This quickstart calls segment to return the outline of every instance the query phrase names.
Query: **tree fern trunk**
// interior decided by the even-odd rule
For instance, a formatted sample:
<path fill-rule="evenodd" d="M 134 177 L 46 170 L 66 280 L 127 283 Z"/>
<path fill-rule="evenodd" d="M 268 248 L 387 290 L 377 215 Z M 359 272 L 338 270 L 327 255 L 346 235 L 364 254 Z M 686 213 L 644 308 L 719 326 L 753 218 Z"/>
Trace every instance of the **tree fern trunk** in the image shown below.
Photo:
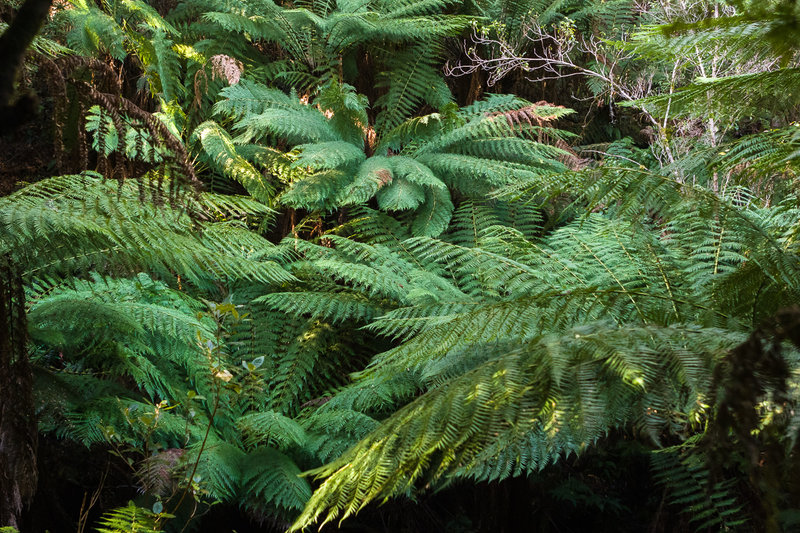
<path fill-rule="evenodd" d="M 480 70 L 476 70 L 470 77 L 470 83 L 467 96 L 467 100 L 465 105 L 470 105 L 472 104 L 481 97 L 483 90 L 483 82 Z"/>
<path fill-rule="evenodd" d="M 9 259 L 4 257 L 0 261 L 0 526 L 16 526 L 24 505 L 28 503 L 35 493 L 37 478 L 36 458 L 37 430 L 34 414 L 32 391 L 32 374 L 26 351 L 27 331 L 25 317 L 24 298 L 21 281 Z"/>

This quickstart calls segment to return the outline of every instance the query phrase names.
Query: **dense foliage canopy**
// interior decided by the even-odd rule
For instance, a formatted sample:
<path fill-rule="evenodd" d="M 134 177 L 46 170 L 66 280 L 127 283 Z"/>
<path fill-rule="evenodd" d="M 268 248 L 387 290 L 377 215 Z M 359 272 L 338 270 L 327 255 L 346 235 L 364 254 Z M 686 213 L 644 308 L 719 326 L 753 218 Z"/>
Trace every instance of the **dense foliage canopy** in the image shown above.
<path fill-rule="evenodd" d="M 20 64 L 7 62 L 15 85 L 0 138 L 0 310 L 0 525 L 26 531 L 352 530 L 429 531 L 790 531 L 799 526 L 800 268 L 798 7 L 787 0 L 748 1 L 516 0 L 242 0 L 5 1 L 0 8 L 0 45 L 11 40 L 27 8 L 44 3 L 51 11 Z"/>

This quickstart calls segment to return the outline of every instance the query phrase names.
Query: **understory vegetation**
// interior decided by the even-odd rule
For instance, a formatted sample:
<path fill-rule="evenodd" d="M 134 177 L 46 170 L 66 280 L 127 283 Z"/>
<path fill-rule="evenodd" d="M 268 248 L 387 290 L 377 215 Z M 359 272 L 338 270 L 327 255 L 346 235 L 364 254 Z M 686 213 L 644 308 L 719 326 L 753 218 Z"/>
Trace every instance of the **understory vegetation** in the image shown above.
<path fill-rule="evenodd" d="M 0 531 L 161 532 L 206 531 L 616 531 L 796 531 L 800 526 L 800 199 L 797 192 L 800 167 L 800 9 L 789 0 L 650 0 L 238 0 L 3 0 L 0 17 L 0 279 Z M 32 9 L 40 9 L 42 29 L 20 38 Z"/>

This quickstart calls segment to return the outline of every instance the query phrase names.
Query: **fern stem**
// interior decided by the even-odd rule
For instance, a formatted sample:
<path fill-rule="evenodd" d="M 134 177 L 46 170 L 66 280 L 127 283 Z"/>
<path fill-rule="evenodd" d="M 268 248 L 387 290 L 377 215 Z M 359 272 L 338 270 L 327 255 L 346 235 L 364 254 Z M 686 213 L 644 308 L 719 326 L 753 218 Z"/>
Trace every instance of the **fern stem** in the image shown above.
<path fill-rule="evenodd" d="M 672 300 L 671 304 L 676 317 L 679 321 L 681 319 L 680 314 L 675 303 L 675 298 L 670 284 L 662 265 L 661 260 L 652 248 L 651 244 L 647 243 L 648 250 L 650 251 L 654 258 L 657 266 L 664 282 L 667 291 L 671 300 Z"/>
<path fill-rule="evenodd" d="M 175 506 L 171 514 L 175 514 L 184 500 L 188 492 L 195 475 L 210 433 L 213 422 L 215 416 L 220 402 L 219 385 L 217 385 L 217 392 L 214 405 L 208 425 L 195 462 L 191 473 L 189 477 L 189 482 L 185 488 L 178 502 Z"/>
<path fill-rule="evenodd" d="M 633 304 L 642 320 L 646 323 L 648 322 L 644 314 L 633 297 L 614 273 L 594 252 L 585 242 L 581 242 L 581 246 L 586 249 L 607 272 L 622 289 L 622 293 L 627 295 L 631 302 Z"/>

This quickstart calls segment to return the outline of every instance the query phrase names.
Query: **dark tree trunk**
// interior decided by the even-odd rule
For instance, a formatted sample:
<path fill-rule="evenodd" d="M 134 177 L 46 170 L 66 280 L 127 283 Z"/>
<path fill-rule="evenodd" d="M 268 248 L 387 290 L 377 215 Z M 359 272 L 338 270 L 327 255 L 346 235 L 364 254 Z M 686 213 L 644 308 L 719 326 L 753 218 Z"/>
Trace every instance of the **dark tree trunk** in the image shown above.
<path fill-rule="evenodd" d="M 26 52 L 47 19 L 51 5 L 52 0 L 26 0 L 7 29 L 0 37 L 0 132 L 9 131 L 32 117 L 37 110 L 38 102 L 34 95 L 25 95 L 12 104 L 14 97 L 14 85 L 18 74 L 22 66 Z"/>
<path fill-rule="evenodd" d="M 32 373 L 27 354 L 27 329 L 25 315 L 25 303 L 21 280 L 9 258 L 4 257 L 0 259 L 0 526 L 17 526 L 17 522 L 24 505 L 30 502 L 36 490 L 37 478 L 36 458 L 37 432 L 32 393 Z"/>

